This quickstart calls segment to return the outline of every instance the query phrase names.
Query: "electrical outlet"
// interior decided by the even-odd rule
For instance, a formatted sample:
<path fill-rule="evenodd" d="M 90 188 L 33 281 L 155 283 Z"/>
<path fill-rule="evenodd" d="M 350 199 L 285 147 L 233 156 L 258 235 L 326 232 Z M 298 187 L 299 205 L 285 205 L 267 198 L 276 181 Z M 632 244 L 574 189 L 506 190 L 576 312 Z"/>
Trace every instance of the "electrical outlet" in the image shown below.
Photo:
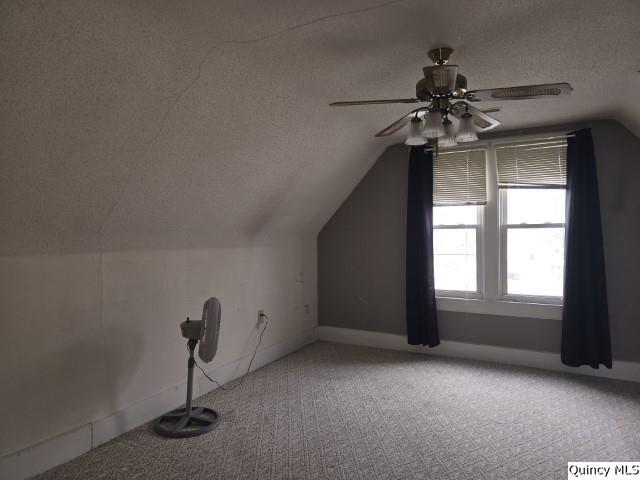
<path fill-rule="evenodd" d="M 262 324 L 266 321 L 267 316 L 264 312 L 264 310 L 258 310 L 258 316 L 256 328 L 260 328 Z"/>

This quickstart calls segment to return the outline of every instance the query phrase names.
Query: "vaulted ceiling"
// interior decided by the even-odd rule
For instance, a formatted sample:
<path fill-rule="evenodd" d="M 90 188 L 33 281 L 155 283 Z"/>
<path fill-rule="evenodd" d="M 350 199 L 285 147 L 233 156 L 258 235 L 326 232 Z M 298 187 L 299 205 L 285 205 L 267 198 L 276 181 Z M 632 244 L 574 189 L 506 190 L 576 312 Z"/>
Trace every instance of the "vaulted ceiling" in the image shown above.
<path fill-rule="evenodd" d="M 554 100 L 509 102 L 497 115 L 505 129 L 555 124 L 599 118 L 614 118 L 640 136 L 640 28 L 640 1 L 541 0 L 521 1 L 327 0 L 163 1 L 129 2 L 1 2 L 0 12 L 0 253 L 80 252 L 102 249 L 213 247 L 271 241 L 295 235 L 315 235 L 387 145 L 403 140 L 401 134 L 377 140 L 372 135 L 411 108 L 401 105 L 331 109 L 327 104 L 334 100 L 412 96 L 429 48 L 445 45 L 455 48 L 453 61 L 468 78 L 470 89 L 565 81 L 575 87 L 571 97 Z"/>

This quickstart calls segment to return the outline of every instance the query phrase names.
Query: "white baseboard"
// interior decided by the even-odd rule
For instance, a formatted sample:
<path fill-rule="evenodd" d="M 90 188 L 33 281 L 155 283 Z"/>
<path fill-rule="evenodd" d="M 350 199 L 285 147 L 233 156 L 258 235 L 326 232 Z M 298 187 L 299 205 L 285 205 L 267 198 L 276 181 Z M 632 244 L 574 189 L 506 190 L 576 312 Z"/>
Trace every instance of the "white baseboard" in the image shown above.
<path fill-rule="evenodd" d="M 126 432 L 184 404 L 186 392 L 186 382 L 182 382 L 139 402 L 133 404 L 107 417 L 102 418 L 30 447 L 0 458 L 0 478 L 4 480 L 21 480 L 31 477 L 70 460 Z M 317 336 L 317 326 L 258 350 L 252 366 L 252 371 L 276 360 L 316 340 Z M 247 355 L 207 371 L 209 375 L 224 383 L 239 377 L 246 371 L 251 355 Z M 199 375 L 194 380 L 194 396 L 201 396 L 217 387 Z"/>
<path fill-rule="evenodd" d="M 135 403 L 109 416 L 94 421 L 91 425 L 93 432 L 91 448 L 95 448 L 122 434 L 159 416 L 185 403 L 186 393 L 186 382 L 185 382 L 169 388 L 143 400 Z M 197 388 L 194 388 L 193 397 L 199 396 Z"/>
<path fill-rule="evenodd" d="M 530 367 L 561 372 L 640 382 L 640 363 L 614 360 L 612 369 L 602 368 L 596 370 L 586 366 L 578 367 L 569 367 L 561 363 L 560 354 L 549 352 L 525 350 L 487 345 L 474 344 L 451 341 L 441 341 L 440 345 L 434 348 L 408 345 L 405 336 L 393 334 L 340 328 L 336 327 L 320 326 L 318 330 L 318 338 L 321 340 L 389 349 L 493 362 L 505 364 Z"/>
<path fill-rule="evenodd" d="M 0 459 L 0 478 L 8 480 L 27 478 L 43 472 L 55 466 L 66 462 L 89 451 L 91 447 L 91 423 L 78 428 L 28 448 L 6 456 Z"/>

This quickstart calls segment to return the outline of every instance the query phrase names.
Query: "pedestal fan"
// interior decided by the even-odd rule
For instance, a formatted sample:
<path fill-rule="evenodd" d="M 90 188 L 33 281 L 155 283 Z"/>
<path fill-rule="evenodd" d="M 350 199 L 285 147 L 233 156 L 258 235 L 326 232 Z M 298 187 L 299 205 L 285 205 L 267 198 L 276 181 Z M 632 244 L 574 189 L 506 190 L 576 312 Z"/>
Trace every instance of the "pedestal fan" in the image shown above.
<path fill-rule="evenodd" d="M 221 422 L 221 415 L 214 410 L 203 407 L 196 407 L 192 405 L 193 379 L 195 362 L 194 353 L 196 345 L 200 342 L 198 355 L 203 362 L 210 362 L 216 354 L 219 334 L 221 315 L 221 305 L 217 298 L 212 297 L 205 302 L 203 310 L 202 320 L 190 320 L 189 318 L 180 324 L 182 334 L 187 340 L 187 348 L 189 353 L 186 403 L 185 407 L 179 408 L 168 413 L 157 419 L 153 426 L 155 432 L 165 437 L 180 438 L 195 436 L 209 432 L 216 428 Z"/>

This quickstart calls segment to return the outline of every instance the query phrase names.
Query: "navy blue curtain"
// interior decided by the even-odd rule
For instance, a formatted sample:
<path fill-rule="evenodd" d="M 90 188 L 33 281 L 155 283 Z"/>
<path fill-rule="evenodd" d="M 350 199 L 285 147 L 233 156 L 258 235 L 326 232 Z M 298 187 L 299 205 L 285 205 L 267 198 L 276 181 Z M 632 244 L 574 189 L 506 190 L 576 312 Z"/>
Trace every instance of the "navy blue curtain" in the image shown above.
<path fill-rule="evenodd" d="M 585 129 L 575 132 L 575 137 L 568 138 L 567 157 L 567 173 L 564 302 L 562 320 L 561 358 L 563 363 L 570 366 L 588 365 L 597 369 L 601 363 L 611 369 L 612 361 L 609 328 L 608 308 L 599 197 L 595 158 L 590 130 Z"/>
<path fill-rule="evenodd" d="M 408 182 L 407 221 L 406 265 L 406 312 L 408 343 L 412 345 L 426 345 L 433 347 L 440 343 L 438 331 L 434 279 L 433 256 L 433 155 L 431 151 L 425 152 L 423 147 L 412 147 L 410 152 Z"/>

